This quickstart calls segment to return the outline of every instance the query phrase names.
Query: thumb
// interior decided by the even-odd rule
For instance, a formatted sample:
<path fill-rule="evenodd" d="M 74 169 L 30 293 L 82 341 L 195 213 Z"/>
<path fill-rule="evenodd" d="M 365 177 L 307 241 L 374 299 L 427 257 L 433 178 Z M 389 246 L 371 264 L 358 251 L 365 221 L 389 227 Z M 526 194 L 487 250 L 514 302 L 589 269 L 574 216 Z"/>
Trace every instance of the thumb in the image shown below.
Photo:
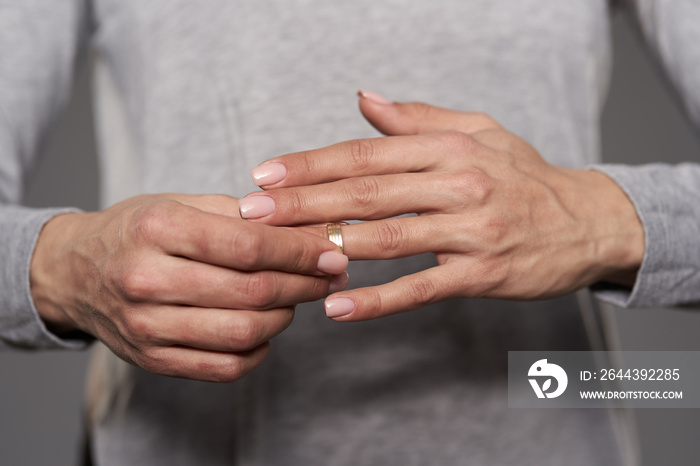
<path fill-rule="evenodd" d="M 499 124 L 489 116 L 483 113 L 463 112 L 438 107 L 418 102 L 403 103 L 393 102 L 374 92 L 362 90 L 358 92 L 360 109 L 364 117 L 378 130 L 386 135 L 409 135 L 423 133 L 454 130 L 469 134 L 483 130 L 500 128 Z"/>

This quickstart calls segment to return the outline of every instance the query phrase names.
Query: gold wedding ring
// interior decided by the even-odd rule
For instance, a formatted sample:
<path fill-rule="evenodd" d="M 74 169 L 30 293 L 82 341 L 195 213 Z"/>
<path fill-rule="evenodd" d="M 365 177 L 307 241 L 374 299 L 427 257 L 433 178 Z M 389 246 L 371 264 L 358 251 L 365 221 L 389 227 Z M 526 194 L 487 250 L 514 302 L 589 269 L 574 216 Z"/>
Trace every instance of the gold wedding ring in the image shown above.
<path fill-rule="evenodd" d="M 342 253 L 344 253 L 343 238 L 342 239 L 341 224 L 339 223 L 328 223 L 327 225 L 328 239 L 335 244 L 340 248 Z"/>

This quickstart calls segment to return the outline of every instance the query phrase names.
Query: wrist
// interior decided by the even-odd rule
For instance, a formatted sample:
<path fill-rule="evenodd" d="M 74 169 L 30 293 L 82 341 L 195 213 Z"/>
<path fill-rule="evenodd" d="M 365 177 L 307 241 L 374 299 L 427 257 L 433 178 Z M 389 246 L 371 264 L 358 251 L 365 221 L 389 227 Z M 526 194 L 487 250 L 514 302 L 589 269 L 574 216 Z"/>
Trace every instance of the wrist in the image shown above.
<path fill-rule="evenodd" d="M 64 334 L 76 332 L 81 330 L 69 311 L 69 302 L 67 298 L 70 294 L 70 282 L 73 277 L 68 259 L 67 251 L 71 241 L 91 214 L 79 213 L 65 213 L 52 218 L 43 226 L 36 243 L 30 264 L 30 284 L 32 299 L 39 316 L 49 330 L 56 334 Z"/>
<path fill-rule="evenodd" d="M 643 226 L 632 201 L 618 184 L 604 173 L 592 170 L 573 170 L 586 193 L 581 199 L 588 201 L 578 203 L 580 212 L 589 228 L 591 244 L 591 267 L 594 271 L 594 282 L 604 281 L 630 287 L 634 285 L 637 273 L 644 257 L 645 245 L 645 238 Z"/>

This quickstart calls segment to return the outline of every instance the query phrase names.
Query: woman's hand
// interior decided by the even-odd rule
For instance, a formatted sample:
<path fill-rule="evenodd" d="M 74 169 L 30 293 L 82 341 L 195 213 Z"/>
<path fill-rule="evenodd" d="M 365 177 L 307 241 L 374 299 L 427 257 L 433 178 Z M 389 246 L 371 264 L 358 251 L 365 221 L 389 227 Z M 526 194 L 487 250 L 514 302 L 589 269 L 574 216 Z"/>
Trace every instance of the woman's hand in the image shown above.
<path fill-rule="evenodd" d="M 240 219 L 238 200 L 227 196 L 149 195 L 132 198 L 99 213 L 59 215 L 47 223 L 41 233 L 31 263 L 32 296 L 41 317 L 54 332 L 80 330 L 98 338 L 123 359 L 154 373 L 210 381 L 232 381 L 246 374 L 262 361 L 268 352 L 268 340 L 286 328 L 293 319 L 293 304 L 318 299 L 345 286 L 347 260 L 332 243 L 316 234 L 255 224 Z"/>
<path fill-rule="evenodd" d="M 326 298 L 326 313 L 340 322 L 369 319 L 416 308 L 441 300 L 458 297 L 486 297 L 525 300 L 551 298 L 605 279 L 631 284 L 644 252 L 644 232 L 632 203 L 614 181 L 597 171 L 563 169 L 547 163 L 528 143 L 506 130 L 486 114 L 456 112 L 421 104 L 394 104 L 373 93 L 361 93 L 360 106 L 364 115 L 377 129 L 393 137 L 349 141 L 325 148 L 277 157 L 252 170 L 254 179 L 265 191 L 248 195 L 240 201 L 242 217 L 273 225 L 292 225 L 355 219 L 371 221 L 342 227 L 346 254 L 352 259 L 387 259 L 434 252 L 440 265 L 383 285 L 340 292 Z M 414 212 L 419 216 L 390 218 Z"/>

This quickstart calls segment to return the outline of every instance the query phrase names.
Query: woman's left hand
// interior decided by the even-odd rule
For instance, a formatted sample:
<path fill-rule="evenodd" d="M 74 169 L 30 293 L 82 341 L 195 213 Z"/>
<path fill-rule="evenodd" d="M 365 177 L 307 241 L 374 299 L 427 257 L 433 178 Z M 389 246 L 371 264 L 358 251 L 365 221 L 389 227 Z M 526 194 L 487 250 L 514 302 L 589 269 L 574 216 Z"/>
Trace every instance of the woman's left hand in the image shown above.
<path fill-rule="evenodd" d="M 360 107 L 367 120 L 389 137 L 349 141 L 324 148 L 272 158 L 252 171 L 255 180 L 265 191 L 253 193 L 240 201 L 242 217 L 274 225 L 297 225 L 355 219 L 369 221 L 342 227 L 345 252 L 351 259 L 387 259 L 434 252 L 439 265 L 382 285 L 339 292 L 326 298 L 326 315 L 339 321 L 365 320 L 412 309 L 446 299 L 458 297 L 487 297 L 521 300 L 543 299 L 561 295 L 602 280 L 632 283 L 644 253 L 644 231 L 633 204 L 617 184 L 601 172 L 566 169 L 548 164 L 529 143 L 506 130 L 486 114 L 457 112 L 417 103 L 392 103 L 373 93 L 361 93 Z M 410 212 L 418 216 L 392 218 Z"/>

